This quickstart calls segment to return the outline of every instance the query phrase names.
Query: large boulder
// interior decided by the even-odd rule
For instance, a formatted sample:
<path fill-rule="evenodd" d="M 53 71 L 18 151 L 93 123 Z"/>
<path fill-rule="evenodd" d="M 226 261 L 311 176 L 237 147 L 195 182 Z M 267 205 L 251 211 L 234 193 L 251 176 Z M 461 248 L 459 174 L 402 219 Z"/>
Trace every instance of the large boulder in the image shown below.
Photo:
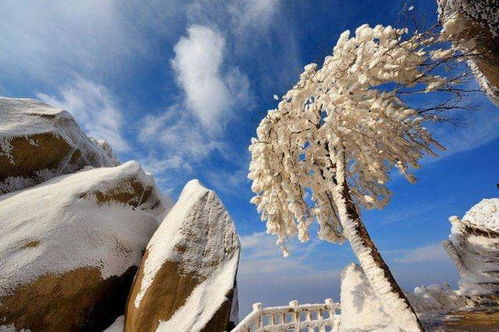
<path fill-rule="evenodd" d="M 72 173 L 87 166 L 98 167 L 115 166 L 119 164 L 112 156 L 110 146 L 103 141 L 97 141 L 89 138 L 80 129 L 72 116 L 67 112 L 32 99 L 0 98 L 0 194 L 25 188 L 63 174 Z"/>
<path fill-rule="evenodd" d="M 124 312 L 127 297 L 136 271 L 147 243 L 167 211 L 168 204 L 158 191 L 152 177 L 144 173 L 136 162 L 128 162 L 118 167 L 94 169 L 57 177 L 25 190 L 17 191 L 0 196 L 0 325 L 18 330 L 27 329 L 33 331 L 101 331 Z"/>
<path fill-rule="evenodd" d="M 460 275 L 459 288 L 461 294 L 466 295 L 499 295 L 499 198 L 493 198 L 483 200 L 471 208 L 461 220 L 456 216 L 449 218 L 452 225 L 451 232 L 449 239 L 443 242 L 444 247 L 455 264 Z"/>
<path fill-rule="evenodd" d="M 147 247 L 129 297 L 125 317 L 125 331 L 212 331 L 217 332 L 231 329 L 230 317 L 237 302 L 235 294 L 236 278 L 240 248 L 240 244 L 232 221 L 220 200 L 214 192 L 203 187 L 196 179 L 187 184 L 180 195 L 179 199 L 153 236 Z"/>

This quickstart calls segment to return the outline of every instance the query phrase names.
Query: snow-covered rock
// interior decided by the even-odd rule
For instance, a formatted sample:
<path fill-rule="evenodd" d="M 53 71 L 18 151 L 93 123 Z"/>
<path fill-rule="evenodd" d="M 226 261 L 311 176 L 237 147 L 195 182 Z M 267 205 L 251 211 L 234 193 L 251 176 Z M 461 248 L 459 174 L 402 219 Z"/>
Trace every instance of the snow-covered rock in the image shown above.
<path fill-rule="evenodd" d="M 383 310 L 380 302 L 372 290 L 368 280 L 360 266 L 356 264 L 352 263 L 345 268 L 342 272 L 341 279 L 341 290 L 340 294 L 341 300 L 341 316 L 340 331 L 381 331 L 384 329 L 388 330 L 397 327 L 391 326 L 392 323 L 390 318 Z"/>
<path fill-rule="evenodd" d="M 466 295 L 476 295 L 499 294 L 499 198 L 493 198 L 483 200 L 471 208 L 461 220 L 456 216 L 449 218 L 452 225 L 450 239 L 443 242 L 444 247 L 455 264 L 460 275 L 459 288 L 461 294 Z"/>
<path fill-rule="evenodd" d="M 54 178 L 30 188 L 1 195 L 0 201 L 0 325 L 13 326 L 18 330 L 48 331 L 101 330 L 111 324 L 117 316 L 123 313 L 127 296 L 146 245 L 166 213 L 168 208 L 150 175 L 145 174 L 136 162 L 128 162 L 120 166 L 107 168 L 98 168 Z"/>
<path fill-rule="evenodd" d="M 439 8 L 439 18 L 443 26 L 443 33 L 452 40 L 455 46 L 468 53 L 479 54 L 479 56 L 474 57 L 468 63 L 482 89 L 486 92 L 490 100 L 499 106 L 499 46 L 499 15 L 498 17 L 499 5 L 497 0 L 437 0 Z"/>
<path fill-rule="evenodd" d="M 113 158 L 111 148 L 105 141 L 92 139 L 86 136 L 69 113 L 32 99 L 0 98 L 0 194 L 25 188 L 59 175 L 75 172 L 87 166 L 98 167 L 117 166 L 118 162 Z"/>
<path fill-rule="evenodd" d="M 414 288 L 414 293 L 406 292 L 405 293 L 409 301 L 416 311 L 419 314 L 423 316 L 428 315 L 433 315 L 439 313 L 445 313 L 456 310 L 463 309 L 468 305 L 466 298 L 458 294 L 458 292 L 450 288 L 449 284 L 445 283 L 440 284 L 434 284 L 427 286 L 422 286 Z"/>
<path fill-rule="evenodd" d="M 205 188 L 196 180 L 191 180 L 184 188 L 178 200 L 153 236 L 148 245 L 137 274 L 128 302 L 125 317 L 125 331 L 224 331 L 231 327 L 229 319 L 237 301 L 235 294 L 236 278 L 240 248 L 240 244 L 232 221 L 221 201 L 214 192 Z"/>

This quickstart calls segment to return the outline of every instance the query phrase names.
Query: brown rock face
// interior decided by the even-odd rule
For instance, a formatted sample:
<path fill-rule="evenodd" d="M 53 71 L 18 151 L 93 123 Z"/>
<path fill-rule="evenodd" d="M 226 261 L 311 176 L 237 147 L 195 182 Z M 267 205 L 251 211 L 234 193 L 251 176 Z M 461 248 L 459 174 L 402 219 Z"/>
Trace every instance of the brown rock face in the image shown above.
<path fill-rule="evenodd" d="M 114 276 L 105 280 L 101 279 L 99 268 L 80 268 L 64 273 L 55 275 L 51 274 L 43 275 L 31 283 L 19 286 L 12 294 L 1 298 L 0 315 L 4 319 L 4 324 L 9 325 L 13 324 L 17 330 L 27 329 L 34 331 L 101 331 L 112 323 L 116 317 L 123 313 L 128 293 L 137 267 L 132 265 L 121 277 Z"/>
<path fill-rule="evenodd" d="M 117 165 L 117 161 L 112 158 L 110 151 L 106 151 L 83 133 L 69 113 L 31 99 L 0 98 L 0 194 L 28 187 L 59 175 L 75 172 L 86 166 L 100 167 Z"/>
<path fill-rule="evenodd" d="M 237 301 L 234 291 L 240 247 L 232 221 L 215 193 L 203 187 L 196 181 L 191 181 L 185 187 L 178 201 L 158 229 L 149 243 L 133 285 L 128 302 L 125 317 L 125 331 L 211 331 L 215 332 L 228 330 L 231 325 L 231 310 Z"/>
<path fill-rule="evenodd" d="M 34 331 L 102 331 L 124 312 L 131 285 L 147 243 L 156 229 L 167 208 L 151 177 L 145 174 L 136 162 L 128 162 L 120 166 L 111 168 L 99 168 L 54 178 L 31 188 L 0 196 L 0 307 L 0 325 L 13 326 L 16 330 L 27 329 Z"/>

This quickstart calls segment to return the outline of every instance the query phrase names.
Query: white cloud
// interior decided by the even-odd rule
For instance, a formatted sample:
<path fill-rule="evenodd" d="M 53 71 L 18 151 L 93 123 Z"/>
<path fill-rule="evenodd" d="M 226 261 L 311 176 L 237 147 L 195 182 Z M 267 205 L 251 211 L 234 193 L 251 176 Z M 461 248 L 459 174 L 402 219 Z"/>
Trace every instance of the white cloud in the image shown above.
<path fill-rule="evenodd" d="M 447 254 L 440 243 L 433 243 L 435 244 L 430 244 L 420 247 L 408 250 L 391 251 L 389 253 L 392 257 L 395 253 L 396 256 L 393 260 L 398 263 L 418 263 L 441 262 L 446 262 L 450 260 Z"/>
<path fill-rule="evenodd" d="M 249 86 L 247 78 L 236 67 L 224 71 L 224 55 L 226 42 L 223 36 L 209 27 L 197 25 L 193 25 L 187 29 L 188 37 L 182 37 L 174 47 L 175 57 L 171 63 L 177 75 L 177 79 L 186 96 L 186 104 L 204 127 L 211 132 L 216 132 L 220 130 L 230 117 L 230 110 L 239 101 L 247 99 Z"/>
<path fill-rule="evenodd" d="M 122 115 L 116 107 L 116 103 L 106 87 L 81 78 L 76 78 L 71 84 L 64 87 L 59 90 L 59 96 L 49 95 L 37 92 L 36 96 L 43 101 L 54 106 L 67 110 L 75 117 L 78 123 L 87 134 L 97 139 L 105 139 L 115 151 L 124 152 L 129 150 L 129 145 L 122 133 L 123 122 Z"/>

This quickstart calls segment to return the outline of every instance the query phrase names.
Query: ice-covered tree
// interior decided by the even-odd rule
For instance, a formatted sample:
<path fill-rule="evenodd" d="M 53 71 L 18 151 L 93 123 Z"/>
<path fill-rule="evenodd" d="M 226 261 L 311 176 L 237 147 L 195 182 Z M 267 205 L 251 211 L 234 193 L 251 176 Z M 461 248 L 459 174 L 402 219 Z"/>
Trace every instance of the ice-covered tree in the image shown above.
<path fill-rule="evenodd" d="M 424 121 L 439 119 L 440 112 L 455 107 L 448 99 L 442 103 L 422 108 L 410 107 L 405 96 L 434 91 L 454 91 L 458 97 L 461 91 L 452 87 L 466 76 L 459 74 L 453 77 L 435 75 L 440 65 L 462 56 L 450 47 L 439 47 L 440 39 L 423 34 L 407 35 L 407 29 L 363 25 L 356 30 L 354 37 L 347 31 L 341 35 L 331 55 L 326 57 L 321 69 L 315 64 L 307 65 L 297 84 L 282 97 L 277 109 L 270 110 L 257 129 L 257 138 L 252 139 L 250 150 L 252 156 L 249 177 L 253 181 L 252 188 L 256 195 L 252 200 L 266 223 L 268 233 L 277 235 L 279 244 L 286 254 L 285 242 L 287 238 L 296 235 L 302 241 L 308 240 L 310 226 L 315 220 L 319 226 L 318 238 L 332 242 L 349 241 L 374 291 L 386 312 L 400 329 L 411 331 L 422 330 L 420 322 L 370 237 L 359 215 L 360 207 L 381 208 L 389 201 L 390 192 L 386 185 L 392 168 L 397 168 L 411 183 L 416 180 L 410 168 L 418 168 L 420 159 L 427 153 L 434 154 L 434 148 L 442 148 L 423 125 Z"/>

